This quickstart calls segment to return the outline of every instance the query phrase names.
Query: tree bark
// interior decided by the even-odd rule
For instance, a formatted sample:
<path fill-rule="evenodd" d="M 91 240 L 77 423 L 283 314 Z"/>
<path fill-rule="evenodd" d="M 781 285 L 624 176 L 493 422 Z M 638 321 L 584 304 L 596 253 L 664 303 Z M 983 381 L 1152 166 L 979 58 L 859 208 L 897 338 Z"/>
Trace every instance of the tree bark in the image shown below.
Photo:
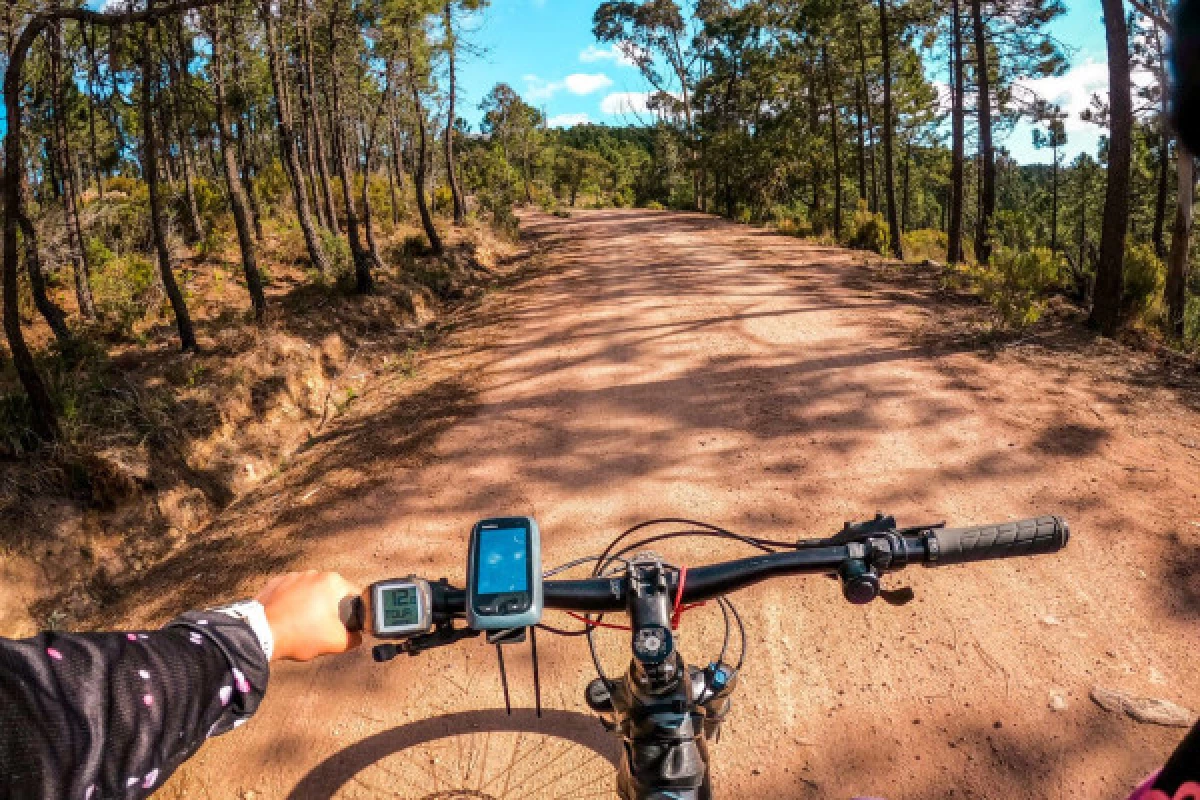
<path fill-rule="evenodd" d="M 66 322 L 64 312 L 49 296 L 41 266 L 37 231 L 22 208 L 17 211 L 19 226 L 24 240 L 25 264 L 32 296 L 36 307 L 52 331 L 60 346 L 67 345 L 71 340 L 71 334 Z"/>
<path fill-rule="evenodd" d="M 321 191 L 328 228 L 335 233 L 339 231 L 338 217 L 326 157 L 326 148 L 315 80 L 315 73 L 308 0 L 299 0 L 305 79 L 308 94 L 312 105 L 313 157 L 316 162 L 321 187 Z"/>
<path fill-rule="evenodd" d="M 79 212 L 79 204 L 74 166 L 70 151 L 69 133 L 63 111 L 65 103 L 62 94 L 62 51 L 61 22 L 51 23 L 50 30 L 52 41 L 50 47 L 51 63 L 50 78 L 52 82 L 51 100 L 53 123 L 53 154 L 61 172 L 64 219 L 67 226 L 68 241 L 72 251 L 72 262 L 75 292 L 80 313 L 85 319 L 94 320 L 97 316 L 90 281 L 90 270 Z"/>
<path fill-rule="evenodd" d="M 182 350 L 191 351 L 198 347 L 186 302 L 174 276 L 165 222 L 163 218 L 158 171 L 158 148 L 156 126 L 156 111 L 153 101 L 153 88 L 157 81 L 157 59 L 150 39 L 151 23 L 147 23 L 142 46 L 141 106 L 142 138 L 142 172 L 148 188 L 148 200 L 152 237 L 161 279 L 174 313 Z M 148 0 L 148 11 L 153 9 L 153 0 Z"/>
<path fill-rule="evenodd" d="M 3 187 L 4 202 L 3 257 L 3 324 L 14 366 L 30 404 L 32 428 L 38 437 L 47 441 L 55 439 L 59 432 L 57 412 L 26 343 L 20 326 L 17 265 L 18 219 L 23 213 L 19 176 L 23 167 L 21 155 L 21 130 L 23 121 L 20 100 L 22 85 L 21 74 L 30 46 L 45 27 L 43 17 L 34 16 L 18 38 L 10 53 L 3 84 L 4 92 L 6 129 L 4 141 L 5 163 Z"/>
<path fill-rule="evenodd" d="M 237 160 L 245 203 L 253 227 L 254 237 L 257 242 L 262 242 L 264 238 L 262 215 L 255 183 L 255 166 L 252 153 L 247 143 L 247 129 L 253 120 L 244 112 L 238 116 L 235 136 Z M 237 45 L 241 38 L 240 19 L 237 13 L 230 16 L 230 33 L 235 45 L 231 50 L 233 79 L 236 85 L 242 86 L 246 85 L 245 74 L 240 49 Z"/>
<path fill-rule="evenodd" d="M 460 226 L 464 223 L 466 211 L 463 195 L 457 177 L 453 142 L 456 119 L 455 105 L 456 101 L 456 38 L 453 27 L 452 2 L 448 1 L 444 7 L 444 22 L 448 63 L 448 102 L 447 123 L 444 139 L 444 145 L 448 183 L 452 194 L 454 224 Z"/>
<path fill-rule="evenodd" d="M 391 173 L 394 174 L 394 181 L 392 185 L 392 219 L 394 225 L 399 224 L 400 218 L 400 194 L 403 188 L 402 183 L 404 173 L 401 161 L 401 143 L 395 117 L 395 102 L 389 115 L 390 141 L 389 163 Z"/>
<path fill-rule="evenodd" d="M 251 214 L 240 174 L 235 142 L 231 130 L 225 90 L 224 59 L 224 43 L 222 37 L 219 7 L 210 13 L 210 35 L 212 47 L 211 76 L 214 100 L 214 108 L 220 145 L 221 160 L 229 194 L 231 211 L 234 218 L 244 274 L 256 321 L 261 324 L 266 321 L 267 307 L 260 274 L 257 268 L 254 236 L 251 227 Z"/>
<path fill-rule="evenodd" d="M 324 275 L 330 268 L 329 262 L 313 224 L 292 125 L 290 107 L 282 78 L 283 68 L 280 56 L 281 47 L 278 38 L 270 0 L 264 0 L 260 3 L 259 10 L 264 25 L 269 71 L 275 96 L 276 120 L 282 158 L 291 185 L 294 205 L 312 266 Z"/>
<path fill-rule="evenodd" d="M 1160 114 L 1160 128 L 1158 162 L 1157 187 L 1152 228 L 1152 240 L 1156 253 L 1160 259 L 1165 259 L 1167 255 L 1165 239 L 1165 221 L 1168 193 L 1170 150 L 1170 135 L 1166 125 L 1166 113 L 1165 108 Z M 1164 98 L 1168 93 L 1163 91 Z"/>
<path fill-rule="evenodd" d="M 432 252 L 436 255 L 442 255 L 443 246 L 435 226 L 426 200 L 425 191 L 427 168 L 427 138 L 425 116 L 416 77 L 410 69 L 406 71 L 418 134 L 415 164 L 414 186 L 419 215 Z"/>
<path fill-rule="evenodd" d="M 1106 336 L 1115 336 L 1121 321 L 1121 305 L 1124 281 L 1124 251 L 1129 219 L 1129 198 L 1133 118 L 1132 114 L 1128 30 L 1122 0 L 1102 0 L 1107 44 L 1109 80 L 1109 122 L 1108 171 L 1100 249 L 1090 323 Z"/>
<path fill-rule="evenodd" d="M 880 36 L 882 56 L 881 67 L 883 86 L 883 141 L 884 179 L 888 222 L 890 233 L 892 254 L 898 259 L 903 259 L 903 246 L 897 212 L 893 168 L 893 115 L 891 91 L 891 46 L 887 0 L 879 0 Z"/>
<path fill-rule="evenodd" d="M 952 147 L 950 178 L 950 188 L 947 261 L 953 265 L 963 260 L 962 255 L 964 182 L 965 117 L 964 110 L 964 75 L 962 55 L 962 33 L 960 0 L 951 0 L 951 86 L 952 100 L 951 131 Z"/>
<path fill-rule="evenodd" d="M 878 196 L 878 180 L 876 159 L 874 126 L 872 117 L 871 100 L 867 76 L 865 45 L 863 36 L 861 20 L 856 18 L 856 29 L 859 61 L 864 93 L 867 129 L 869 163 L 870 167 L 869 208 L 872 213 L 877 212 L 879 207 Z"/>
<path fill-rule="evenodd" d="M 360 224 L 353 196 L 353 187 L 350 170 L 347 161 L 348 157 L 345 126 L 339 88 L 337 54 L 338 50 L 338 20 L 341 0 L 334 0 L 330 15 L 330 55 L 331 121 L 335 164 L 340 180 L 348 237 L 355 270 L 356 291 L 362 295 L 374 291 L 373 266 L 371 254 L 362 244 Z"/>
<path fill-rule="evenodd" d="M 185 193 L 184 238 L 187 243 L 194 245 L 203 238 L 204 228 L 201 220 L 194 188 L 195 178 L 191 154 L 192 146 L 190 132 L 183 120 L 183 93 L 184 81 L 182 75 L 187 69 L 185 58 L 182 19 L 177 17 L 174 21 L 174 36 L 175 52 L 168 55 L 168 60 L 172 86 L 172 118 L 179 146 Z"/>
<path fill-rule="evenodd" d="M 1194 198 L 1194 159 L 1181 143 L 1177 143 L 1177 200 L 1164 296 L 1164 302 L 1167 309 L 1167 327 L 1169 334 L 1180 340 L 1184 335 L 1188 271 L 1189 267 L 1189 247 L 1191 234 Z"/>
<path fill-rule="evenodd" d="M 990 260 L 991 244 L 990 226 L 996 203 L 995 172 L 995 153 L 993 139 L 988 46 L 982 8 L 982 0 L 971 0 L 973 25 L 978 99 L 978 121 L 981 163 L 981 191 L 975 241 L 975 257 L 978 262 L 986 263 Z"/>
<path fill-rule="evenodd" d="M 862 75 L 855 75 L 855 95 L 857 130 L 857 153 L 858 191 L 860 200 L 864 203 L 868 202 L 866 162 L 866 149 L 864 125 L 864 106 L 865 82 Z"/>
<path fill-rule="evenodd" d="M 1057 236 L 1058 230 L 1059 192 L 1059 161 L 1057 139 L 1056 143 L 1052 150 L 1052 206 L 1051 229 L 1051 248 L 1052 252 L 1058 252 L 1058 243 Z"/>
<path fill-rule="evenodd" d="M 838 125 L 838 116 L 839 112 L 836 94 L 829 57 L 827 44 L 822 45 L 822 57 L 830 104 L 830 129 L 833 163 L 834 213 L 834 238 L 840 240 L 842 229 L 842 193 L 841 189 L 842 175 L 842 169 Z"/>

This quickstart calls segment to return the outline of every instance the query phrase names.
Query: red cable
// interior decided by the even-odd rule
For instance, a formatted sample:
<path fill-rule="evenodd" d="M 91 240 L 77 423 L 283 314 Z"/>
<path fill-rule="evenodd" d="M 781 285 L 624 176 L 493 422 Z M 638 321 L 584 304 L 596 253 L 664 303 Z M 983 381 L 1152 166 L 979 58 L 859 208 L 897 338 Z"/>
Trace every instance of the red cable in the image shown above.
<path fill-rule="evenodd" d="M 671 630 L 677 630 L 683 612 L 706 605 L 704 601 L 684 605 L 682 601 L 688 568 L 685 566 L 681 566 L 679 572 L 679 578 L 671 620 Z"/>
<path fill-rule="evenodd" d="M 631 626 L 607 623 L 596 620 L 592 620 L 582 615 L 569 611 L 563 611 L 569 616 L 581 622 L 590 627 L 596 627 L 627 631 L 631 630 Z"/>

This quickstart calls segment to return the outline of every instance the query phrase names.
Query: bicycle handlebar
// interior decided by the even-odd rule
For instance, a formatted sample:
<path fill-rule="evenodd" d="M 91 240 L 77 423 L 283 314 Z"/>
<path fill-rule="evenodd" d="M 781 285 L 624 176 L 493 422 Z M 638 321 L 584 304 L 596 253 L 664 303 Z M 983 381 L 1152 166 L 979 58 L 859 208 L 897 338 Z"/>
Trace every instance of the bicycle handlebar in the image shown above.
<path fill-rule="evenodd" d="M 864 556 L 868 546 L 876 551 L 883 550 L 888 569 L 897 569 L 912 563 L 939 566 L 989 559 L 1051 553 L 1065 546 L 1069 538 L 1069 529 L 1065 520 L 1055 515 L 998 524 L 958 529 L 929 529 L 918 533 L 884 534 L 868 537 L 869 544 L 857 543 L 811 547 L 750 557 L 688 569 L 681 601 L 688 603 L 708 600 L 771 578 L 802 574 L 825 574 L 834 572 L 849 559 Z M 626 581 L 623 575 L 610 577 L 543 582 L 544 608 L 582 612 L 620 612 L 626 609 Z M 435 595 L 435 613 L 460 614 L 465 612 L 466 592 L 460 589 L 449 587 Z M 672 596 L 677 589 L 678 573 L 668 577 Z"/>
<path fill-rule="evenodd" d="M 936 565 L 947 565 L 988 559 L 1030 555 L 1055 552 L 1065 546 L 1069 539 L 1069 527 L 1065 519 L 1054 515 L 998 524 L 956 529 L 940 529 L 935 531 L 938 551 L 930 561 Z"/>

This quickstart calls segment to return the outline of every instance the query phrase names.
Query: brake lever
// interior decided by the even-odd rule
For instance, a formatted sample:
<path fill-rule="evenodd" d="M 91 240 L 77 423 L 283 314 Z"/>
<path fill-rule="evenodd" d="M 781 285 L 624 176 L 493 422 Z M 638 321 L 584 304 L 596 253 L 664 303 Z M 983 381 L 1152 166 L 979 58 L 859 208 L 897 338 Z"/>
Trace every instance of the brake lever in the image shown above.
<path fill-rule="evenodd" d="M 372 655 L 374 660 L 381 663 L 391 660 L 401 653 L 405 653 L 411 656 L 415 656 L 427 650 L 456 643 L 469 638 L 478 637 L 481 632 L 470 628 L 454 628 L 451 623 L 439 627 L 432 633 L 414 637 L 398 643 L 386 643 L 377 645 L 373 648 Z"/>

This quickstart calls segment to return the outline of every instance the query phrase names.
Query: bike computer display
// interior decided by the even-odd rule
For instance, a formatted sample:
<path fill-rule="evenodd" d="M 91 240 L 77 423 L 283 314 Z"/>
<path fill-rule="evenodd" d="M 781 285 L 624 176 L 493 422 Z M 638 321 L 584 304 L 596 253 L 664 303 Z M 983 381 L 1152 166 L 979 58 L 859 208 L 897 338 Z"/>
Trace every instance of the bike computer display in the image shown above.
<path fill-rule="evenodd" d="M 498 630 L 526 627 L 540 622 L 543 606 L 539 529 L 531 517 L 508 517 L 481 520 L 473 527 L 469 549 L 466 614 L 468 625 L 475 630 Z"/>
<path fill-rule="evenodd" d="M 429 583 L 422 579 L 410 577 L 383 581 L 372 584 L 370 590 L 372 633 L 378 638 L 400 638 L 425 633 L 432 629 L 432 596 Z"/>

